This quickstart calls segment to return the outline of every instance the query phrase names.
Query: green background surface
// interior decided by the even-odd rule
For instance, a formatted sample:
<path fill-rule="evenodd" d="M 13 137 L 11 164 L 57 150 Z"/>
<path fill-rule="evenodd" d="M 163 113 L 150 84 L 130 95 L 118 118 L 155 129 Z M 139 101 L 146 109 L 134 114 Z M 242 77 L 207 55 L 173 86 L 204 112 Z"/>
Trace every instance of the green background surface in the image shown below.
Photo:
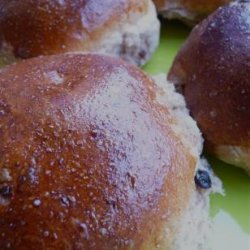
<path fill-rule="evenodd" d="M 225 192 L 224 196 L 217 194 L 211 196 L 211 206 L 210 213 L 215 225 L 211 242 L 212 250 L 250 250 L 250 177 L 242 170 L 224 163 L 210 156 L 207 157 L 215 172 L 223 182 L 223 187 Z M 160 45 L 159 46 L 153 57 L 148 64 L 144 66 L 144 69 L 151 74 L 166 73 L 169 69 L 176 54 L 190 32 L 190 29 L 180 23 L 174 22 L 163 21 L 162 24 Z"/>

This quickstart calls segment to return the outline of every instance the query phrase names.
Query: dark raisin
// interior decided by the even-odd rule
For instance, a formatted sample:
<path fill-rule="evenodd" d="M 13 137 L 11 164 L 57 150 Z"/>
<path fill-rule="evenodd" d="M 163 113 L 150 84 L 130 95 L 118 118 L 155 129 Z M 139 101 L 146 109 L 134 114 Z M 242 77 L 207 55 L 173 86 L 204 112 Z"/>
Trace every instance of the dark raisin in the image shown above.
<path fill-rule="evenodd" d="M 146 55 L 146 51 L 145 50 L 141 50 L 139 53 L 140 60 L 141 59 L 145 59 Z"/>
<path fill-rule="evenodd" d="M 0 188 L 0 195 L 5 198 L 10 198 L 12 195 L 12 188 L 9 186 L 4 186 Z"/>
<path fill-rule="evenodd" d="M 90 133 L 91 138 L 95 138 L 93 139 L 97 138 L 98 134 L 97 130 L 91 130 Z"/>
<path fill-rule="evenodd" d="M 198 187 L 203 189 L 207 189 L 211 188 L 212 183 L 211 180 L 211 179 L 208 172 L 204 170 L 198 170 L 196 173 L 195 178 L 195 182 Z"/>

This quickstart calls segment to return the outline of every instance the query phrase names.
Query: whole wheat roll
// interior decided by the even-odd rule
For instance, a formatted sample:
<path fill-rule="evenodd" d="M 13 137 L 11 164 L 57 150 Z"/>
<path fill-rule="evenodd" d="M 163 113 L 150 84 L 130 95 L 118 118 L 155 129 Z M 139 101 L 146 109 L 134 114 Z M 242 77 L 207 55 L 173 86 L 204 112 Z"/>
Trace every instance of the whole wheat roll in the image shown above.
<path fill-rule="evenodd" d="M 0 50 L 1 64 L 8 64 L 17 60 L 30 58 L 42 55 L 49 55 L 75 51 L 90 51 L 110 54 L 123 59 L 134 64 L 141 65 L 145 63 L 151 56 L 158 44 L 159 40 L 159 23 L 154 5 L 151 0 L 43 0 L 3 0 L 0 4 Z"/>
<path fill-rule="evenodd" d="M 206 140 L 207 150 L 224 161 L 244 168 L 249 171 L 250 165 L 250 74 L 249 66 L 250 58 L 250 48 L 249 44 L 250 30 L 249 16 L 250 16 L 250 1 L 237 1 L 220 8 L 216 11 L 200 24 L 196 26 L 183 46 L 177 55 L 167 78 L 180 86 L 193 116 L 196 120 Z"/>
<path fill-rule="evenodd" d="M 182 226 L 181 217 L 187 210 L 192 196 L 197 192 L 194 181 L 194 177 L 199 159 L 199 150 L 192 150 L 190 145 L 200 143 L 200 135 L 192 120 L 185 115 L 186 121 L 196 128 L 185 137 L 177 130 L 178 120 L 169 106 L 157 100 L 157 87 L 154 80 L 135 67 L 110 57 L 92 54 L 66 54 L 29 59 L 3 68 L 0 72 L 0 117 L 1 121 L 0 134 L 0 249 L 10 248 L 16 249 L 173 249 L 172 242 Z M 193 140 L 191 144 L 186 143 L 189 136 Z M 192 225 L 193 221 L 184 226 Z M 192 231 L 184 230 L 185 234 Z M 194 208 L 189 212 L 194 214 Z M 202 210 L 204 214 L 204 204 Z"/>

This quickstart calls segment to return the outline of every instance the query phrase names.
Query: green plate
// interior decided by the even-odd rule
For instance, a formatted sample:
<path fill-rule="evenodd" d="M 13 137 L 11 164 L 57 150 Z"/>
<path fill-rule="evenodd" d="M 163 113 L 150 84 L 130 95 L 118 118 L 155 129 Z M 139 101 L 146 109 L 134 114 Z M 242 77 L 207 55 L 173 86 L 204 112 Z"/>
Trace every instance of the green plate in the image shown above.
<path fill-rule="evenodd" d="M 212 250 L 250 250 L 250 179 L 246 173 L 242 170 L 224 163 L 208 155 L 207 157 L 214 170 L 223 182 L 223 186 L 225 191 L 225 196 L 217 195 L 212 195 L 211 200 L 211 216 L 215 224 L 212 240 Z M 168 71 L 175 56 L 178 50 L 191 30 L 178 22 L 171 22 L 163 21 L 162 25 L 160 45 L 152 58 L 148 64 L 144 66 L 144 69 L 151 74 L 164 73 Z"/>

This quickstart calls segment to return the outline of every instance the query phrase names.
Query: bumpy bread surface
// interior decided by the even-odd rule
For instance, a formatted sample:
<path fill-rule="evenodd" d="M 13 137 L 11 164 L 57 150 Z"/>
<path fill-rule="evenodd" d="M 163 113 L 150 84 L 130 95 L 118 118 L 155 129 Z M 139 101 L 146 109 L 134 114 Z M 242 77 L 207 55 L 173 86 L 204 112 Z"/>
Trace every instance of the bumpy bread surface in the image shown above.
<path fill-rule="evenodd" d="M 250 48 L 249 44 L 250 30 L 250 2 L 236 2 L 220 8 L 213 14 L 199 25 L 195 27 L 191 34 L 176 57 L 168 76 L 168 79 L 181 86 L 186 99 L 187 105 L 191 111 L 205 137 L 208 150 L 227 162 L 248 168 L 250 168 L 250 90 L 250 72 L 249 68 L 250 56 Z"/>
<path fill-rule="evenodd" d="M 76 51 L 99 51 L 112 54 L 139 65 L 143 64 L 148 60 L 158 44 L 159 36 L 159 23 L 156 15 L 156 11 L 151 0 L 51 0 L 3 0 L 0 4 L 0 39 L 1 55 L 7 63 L 14 61 L 20 58 L 24 59 L 41 55 L 48 55 Z M 141 27 L 133 34 L 134 30 L 137 25 Z"/>
<path fill-rule="evenodd" d="M 168 247 L 173 223 L 187 207 L 190 198 L 195 188 L 193 180 L 197 159 L 190 154 L 190 150 L 174 132 L 171 127 L 175 121 L 167 107 L 159 104 L 156 99 L 154 81 L 136 68 L 116 59 L 98 55 L 65 54 L 25 60 L 17 64 L 3 68 L 0 73 L 0 117 L 1 121 L 0 134 L 0 249 L 8 248 L 15 249 L 163 249 Z"/>
<path fill-rule="evenodd" d="M 182 20 L 191 25 L 195 24 L 196 23 L 211 13 L 219 7 L 231 1 L 232 0 L 154 0 L 155 3 L 159 12 L 165 17 L 169 18 L 170 19 L 178 19 Z"/>

